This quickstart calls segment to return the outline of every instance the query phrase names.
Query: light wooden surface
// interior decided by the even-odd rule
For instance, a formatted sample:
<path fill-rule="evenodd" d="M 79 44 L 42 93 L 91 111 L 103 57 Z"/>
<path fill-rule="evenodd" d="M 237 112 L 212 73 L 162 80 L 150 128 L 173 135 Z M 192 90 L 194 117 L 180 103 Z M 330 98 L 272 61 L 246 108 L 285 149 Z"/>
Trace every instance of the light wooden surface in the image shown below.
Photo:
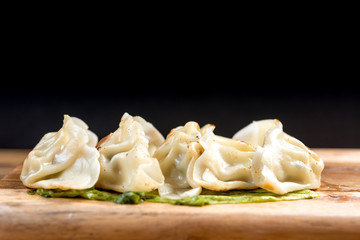
<path fill-rule="evenodd" d="M 177 206 L 155 203 L 144 203 L 137 205 L 118 205 L 113 203 L 75 199 L 48 199 L 33 195 L 28 195 L 19 178 L 21 165 L 0 181 L 0 239 L 112 239 L 290 239 L 360 239 L 360 149 L 312 149 L 324 159 L 325 167 L 322 176 L 322 184 L 319 190 L 320 197 L 315 199 L 281 202 L 219 205 L 200 207 Z M 19 156 L 26 157 L 26 151 L 14 153 L 20 163 Z M 11 155 L 8 151 L 7 155 L 8 161 L 12 159 Z"/>
<path fill-rule="evenodd" d="M 17 166 L 21 164 L 26 157 L 30 150 L 26 149 L 0 149 L 0 179 L 1 179 Z"/>

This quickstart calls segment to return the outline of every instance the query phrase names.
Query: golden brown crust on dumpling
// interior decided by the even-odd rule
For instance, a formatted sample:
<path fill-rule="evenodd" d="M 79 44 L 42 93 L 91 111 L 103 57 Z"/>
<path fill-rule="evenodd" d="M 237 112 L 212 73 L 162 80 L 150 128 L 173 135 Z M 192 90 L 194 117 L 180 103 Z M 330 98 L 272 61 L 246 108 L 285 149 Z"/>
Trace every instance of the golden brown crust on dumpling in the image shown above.
<path fill-rule="evenodd" d="M 113 133 L 111 133 L 101 139 L 98 143 L 96 147 L 98 149 L 99 149 L 101 145 L 105 142 L 111 137 Z"/>

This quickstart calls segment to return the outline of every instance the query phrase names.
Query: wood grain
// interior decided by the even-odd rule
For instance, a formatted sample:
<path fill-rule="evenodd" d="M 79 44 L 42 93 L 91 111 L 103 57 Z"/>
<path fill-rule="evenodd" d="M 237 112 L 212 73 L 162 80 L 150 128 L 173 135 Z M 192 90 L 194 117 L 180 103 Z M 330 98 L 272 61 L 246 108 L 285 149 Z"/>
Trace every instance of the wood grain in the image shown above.
<path fill-rule="evenodd" d="M 313 149 L 324 159 L 325 167 L 322 176 L 322 184 L 319 190 L 320 197 L 315 199 L 281 202 L 215 205 L 202 207 L 174 206 L 166 204 L 152 203 L 144 203 L 137 205 L 118 205 L 113 203 L 75 199 L 48 199 L 33 195 L 28 195 L 24 187 L 19 180 L 21 165 L 0 181 L 0 239 L 148 239 L 298 239 L 360 239 L 360 149 Z"/>
<path fill-rule="evenodd" d="M 10 171 L 23 162 L 30 150 L 26 149 L 0 149 L 0 179 L 7 175 Z"/>

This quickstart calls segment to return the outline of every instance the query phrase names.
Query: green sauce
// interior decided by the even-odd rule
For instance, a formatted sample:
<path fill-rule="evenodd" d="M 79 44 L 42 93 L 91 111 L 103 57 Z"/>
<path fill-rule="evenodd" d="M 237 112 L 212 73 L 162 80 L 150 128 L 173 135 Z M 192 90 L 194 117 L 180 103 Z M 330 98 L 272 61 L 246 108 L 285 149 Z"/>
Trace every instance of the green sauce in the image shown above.
<path fill-rule="evenodd" d="M 202 191 L 201 195 L 195 196 L 180 200 L 173 200 L 160 197 L 156 191 L 150 192 L 132 192 L 118 193 L 90 188 L 92 189 L 78 190 L 41 189 L 34 189 L 27 192 L 30 194 L 37 194 L 44 197 L 61 198 L 83 198 L 91 200 L 96 200 L 113 202 L 119 204 L 138 204 L 145 201 L 152 202 L 173 204 L 174 205 L 200 206 L 216 204 L 227 204 L 250 203 L 262 202 L 281 201 L 286 201 L 304 199 L 315 198 L 319 196 L 316 192 L 309 190 L 301 190 L 281 195 L 275 194 L 262 189 L 239 191 L 227 191 L 221 192 L 206 190 L 206 189 Z"/>

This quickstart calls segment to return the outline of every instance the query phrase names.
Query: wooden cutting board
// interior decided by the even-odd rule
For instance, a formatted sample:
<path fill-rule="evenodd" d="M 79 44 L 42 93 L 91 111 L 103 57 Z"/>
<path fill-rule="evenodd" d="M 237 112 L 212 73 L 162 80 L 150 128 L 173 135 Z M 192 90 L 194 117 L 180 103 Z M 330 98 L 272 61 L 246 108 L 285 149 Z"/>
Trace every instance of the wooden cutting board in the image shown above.
<path fill-rule="evenodd" d="M 323 159 L 325 163 L 325 168 L 322 175 L 322 184 L 319 190 L 320 197 L 315 199 L 279 202 L 216 205 L 201 207 L 178 206 L 156 203 L 144 203 L 137 205 L 118 205 L 113 203 L 78 199 L 49 199 L 34 195 L 27 194 L 27 190 L 19 180 L 21 166 L 17 167 L 6 177 L 0 181 L 0 239 L 125 239 L 290 239 L 360 239 L 360 149 L 314 149 Z"/>

